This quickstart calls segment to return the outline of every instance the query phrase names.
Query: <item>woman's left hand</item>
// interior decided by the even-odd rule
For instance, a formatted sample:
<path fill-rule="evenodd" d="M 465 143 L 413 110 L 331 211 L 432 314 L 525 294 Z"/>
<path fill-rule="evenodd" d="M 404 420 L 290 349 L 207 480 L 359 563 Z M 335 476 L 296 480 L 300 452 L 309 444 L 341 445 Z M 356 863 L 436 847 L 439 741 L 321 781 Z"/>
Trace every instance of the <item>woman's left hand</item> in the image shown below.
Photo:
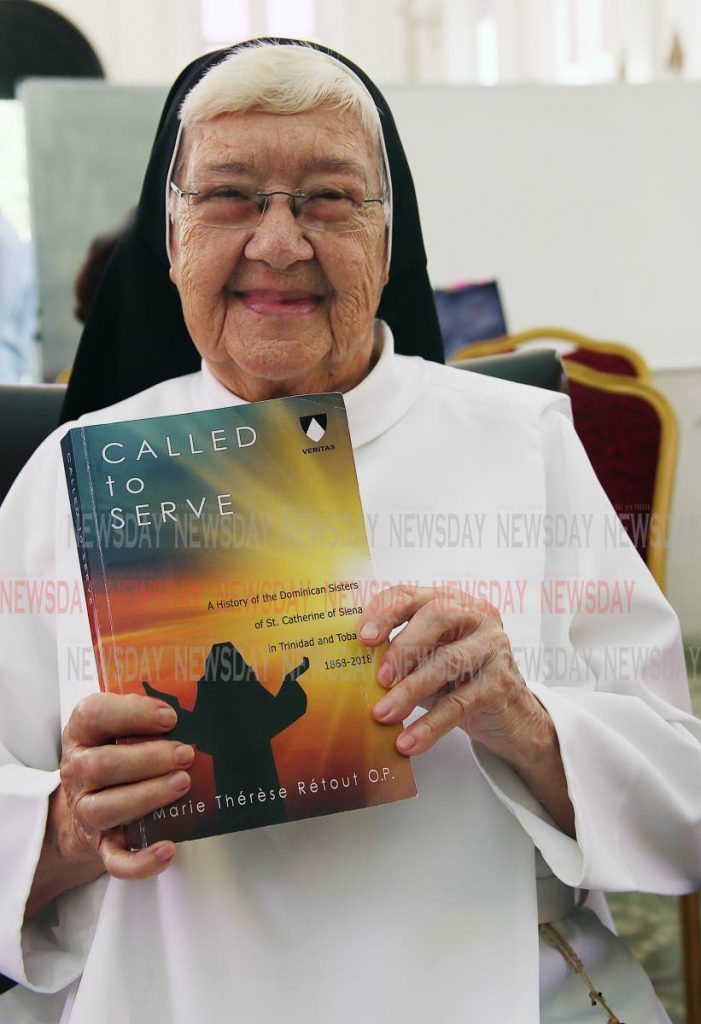
<path fill-rule="evenodd" d="M 511 764 L 564 830 L 574 835 L 574 813 L 569 799 L 557 736 L 552 719 L 525 683 L 517 666 L 498 611 L 486 602 L 473 599 L 457 589 L 438 592 L 432 589 L 402 584 L 385 590 L 369 602 L 359 620 L 358 636 L 368 647 L 386 643 L 391 631 L 405 622 L 407 626 L 394 637 L 381 659 L 377 681 L 390 691 L 373 708 L 373 717 L 382 724 L 399 724 L 420 705 L 428 712 L 401 732 L 395 745 L 402 754 L 420 755 L 433 747 L 440 738 L 457 726 L 482 745 Z"/>

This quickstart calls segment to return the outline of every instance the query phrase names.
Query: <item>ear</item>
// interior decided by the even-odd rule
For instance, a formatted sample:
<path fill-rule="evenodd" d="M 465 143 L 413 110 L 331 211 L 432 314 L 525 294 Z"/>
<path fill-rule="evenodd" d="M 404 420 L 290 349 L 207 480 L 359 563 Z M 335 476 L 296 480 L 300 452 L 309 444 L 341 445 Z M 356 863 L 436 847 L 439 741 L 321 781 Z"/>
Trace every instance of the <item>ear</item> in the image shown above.
<path fill-rule="evenodd" d="M 179 233 L 175 224 L 171 221 L 169 227 L 169 237 L 170 263 L 168 275 L 172 283 L 178 287 L 179 275 L 180 242 Z"/>

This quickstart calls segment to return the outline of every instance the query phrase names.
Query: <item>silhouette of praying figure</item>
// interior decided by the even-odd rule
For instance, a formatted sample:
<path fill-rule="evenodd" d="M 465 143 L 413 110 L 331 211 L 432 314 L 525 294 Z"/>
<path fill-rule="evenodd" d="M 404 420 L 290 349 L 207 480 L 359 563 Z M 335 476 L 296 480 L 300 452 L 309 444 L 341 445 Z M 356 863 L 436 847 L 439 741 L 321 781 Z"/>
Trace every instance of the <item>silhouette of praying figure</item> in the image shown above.
<path fill-rule="evenodd" d="M 279 796 L 280 785 L 271 744 L 273 738 L 305 714 L 308 698 L 296 679 L 310 667 L 307 657 L 285 676 L 277 695 L 273 696 L 258 680 L 254 672 L 234 645 L 228 642 L 213 645 L 206 660 L 204 675 L 198 682 L 196 700 L 192 711 L 181 708 L 178 697 L 159 691 L 143 681 L 144 692 L 168 703 L 178 714 L 178 722 L 167 738 L 193 744 L 212 757 L 218 801 L 218 819 L 224 832 L 273 824 L 287 820 L 283 801 Z M 238 800 L 240 794 L 245 794 L 245 803 Z M 259 791 L 265 795 L 265 800 L 259 800 Z"/>

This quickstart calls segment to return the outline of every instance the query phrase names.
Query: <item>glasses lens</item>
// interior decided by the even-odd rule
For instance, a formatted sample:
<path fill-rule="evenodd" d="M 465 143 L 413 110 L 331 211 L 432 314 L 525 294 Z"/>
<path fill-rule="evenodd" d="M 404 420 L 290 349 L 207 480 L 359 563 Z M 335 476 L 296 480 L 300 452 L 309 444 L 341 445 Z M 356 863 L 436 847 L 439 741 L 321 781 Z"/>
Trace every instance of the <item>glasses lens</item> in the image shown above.
<path fill-rule="evenodd" d="M 189 197 L 190 210 L 194 220 L 205 225 L 240 228 L 255 226 L 260 217 L 262 203 L 255 193 L 227 183 L 213 183 L 201 185 L 192 190 L 198 193 Z"/>
<path fill-rule="evenodd" d="M 324 230 L 341 232 L 359 230 L 363 225 L 363 210 L 362 195 L 356 197 L 347 192 L 330 188 L 324 188 L 307 193 L 306 197 L 299 203 L 299 218 L 304 226 L 313 230 Z"/>

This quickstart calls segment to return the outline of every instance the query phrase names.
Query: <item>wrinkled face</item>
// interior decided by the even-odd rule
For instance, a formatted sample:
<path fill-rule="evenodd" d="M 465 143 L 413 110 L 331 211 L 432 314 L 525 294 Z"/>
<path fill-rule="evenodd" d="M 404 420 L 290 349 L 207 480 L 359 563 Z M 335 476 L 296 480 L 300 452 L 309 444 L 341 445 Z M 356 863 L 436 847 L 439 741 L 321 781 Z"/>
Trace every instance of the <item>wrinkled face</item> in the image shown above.
<path fill-rule="evenodd" d="M 243 381 L 278 382 L 269 393 L 285 393 L 294 382 L 341 383 L 361 361 L 370 362 L 374 317 L 385 281 L 386 230 L 382 205 L 370 203 L 362 207 L 359 230 L 343 233 L 307 229 L 294 215 L 286 196 L 273 196 L 257 226 L 230 229 L 199 222 L 184 199 L 175 199 L 171 277 L 178 289 L 188 330 L 197 348 L 219 380 L 236 391 Z M 208 181 L 227 182 L 248 191 L 311 192 L 325 186 L 369 196 L 380 195 L 380 178 L 374 146 L 354 114 L 322 106 L 300 114 L 282 115 L 256 111 L 222 115 L 190 129 L 176 181 L 181 188 L 195 190 Z"/>

